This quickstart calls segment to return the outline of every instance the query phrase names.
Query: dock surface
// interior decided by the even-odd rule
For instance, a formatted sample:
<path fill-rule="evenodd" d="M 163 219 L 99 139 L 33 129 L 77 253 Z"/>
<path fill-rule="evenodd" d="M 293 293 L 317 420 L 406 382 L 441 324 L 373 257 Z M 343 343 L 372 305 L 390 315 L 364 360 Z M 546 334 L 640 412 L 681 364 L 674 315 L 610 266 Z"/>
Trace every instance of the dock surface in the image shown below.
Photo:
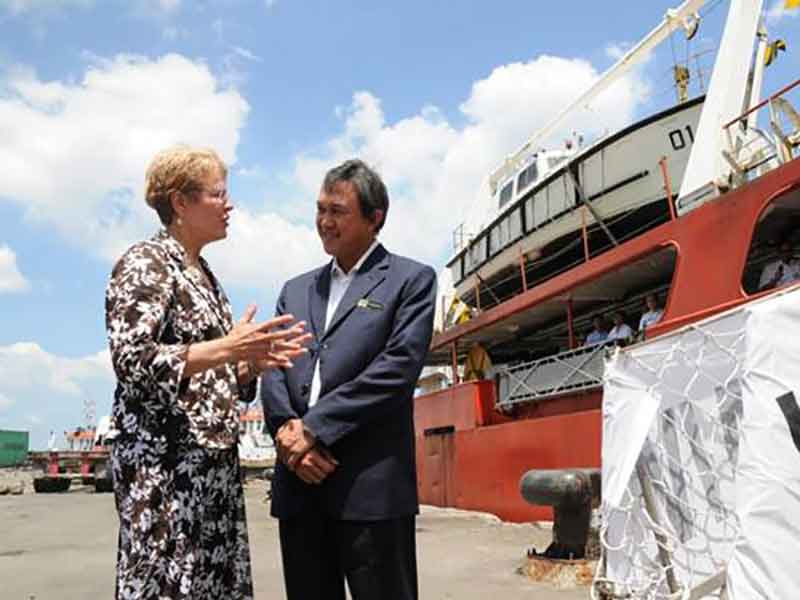
<path fill-rule="evenodd" d="M 62 494 L 29 494 L 0 497 L 0 586 L 4 600 L 106 600 L 113 598 L 116 551 L 117 521 L 112 494 L 95 494 L 90 488 L 80 486 Z M 550 538 L 550 530 L 531 524 L 509 524 L 480 513 L 424 507 L 417 521 L 420 598 L 424 600 L 483 600 L 490 598 L 509 600 L 584 600 L 589 597 L 588 588 L 577 590 L 557 590 L 547 585 L 533 583 L 516 572 L 529 546 L 534 545 L 541 550 Z M 278 541 L 277 522 L 268 516 L 268 505 L 263 501 L 264 483 L 254 482 L 247 485 L 247 509 L 256 600 L 284 599 Z"/>

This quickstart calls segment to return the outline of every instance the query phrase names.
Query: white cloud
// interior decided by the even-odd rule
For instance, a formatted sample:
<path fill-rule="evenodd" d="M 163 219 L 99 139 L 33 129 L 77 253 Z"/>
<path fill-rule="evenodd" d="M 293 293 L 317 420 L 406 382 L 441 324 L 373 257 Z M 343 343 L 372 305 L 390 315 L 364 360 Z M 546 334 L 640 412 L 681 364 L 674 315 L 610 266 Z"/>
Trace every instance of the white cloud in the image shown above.
<path fill-rule="evenodd" d="M 239 46 L 233 46 L 232 49 L 234 53 L 243 58 L 250 61 L 257 62 L 261 62 L 264 60 L 250 51 L 246 49 Z"/>
<path fill-rule="evenodd" d="M 157 215 L 142 201 L 144 169 L 156 151 L 179 141 L 216 148 L 227 162 L 235 163 L 235 151 L 249 106 L 236 90 L 224 90 L 205 65 L 174 54 L 155 60 L 120 55 L 109 61 L 89 56 L 93 63 L 80 84 L 41 80 L 30 70 L 18 69 L 7 76 L 5 86 L 9 93 L 0 98 L 0 128 L 9 134 L 0 139 L 0 160 L 9 166 L 2 195 L 25 208 L 28 217 L 48 224 L 72 243 L 108 260 L 115 260 L 129 244 L 150 234 L 157 226 Z M 233 213 L 231 240 L 209 247 L 213 267 L 225 283 L 273 292 L 282 280 L 316 264 L 323 257 L 314 231 L 271 213 L 254 213 L 240 209 Z M 259 168 L 245 172 L 256 176 Z"/>
<path fill-rule="evenodd" d="M 220 18 L 216 18 L 211 24 L 212 31 L 216 34 L 217 40 L 218 42 L 222 42 L 224 36 L 224 32 L 226 27 L 224 21 Z"/>
<path fill-rule="evenodd" d="M 18 15 L 35 11 L 49 10 L 53 10 L 75 6 L 80 7 L 87 7 L 93 4 L 95 0 L 6 0 L 0 4 L 5 5 L 5 10 L 14 15 Z"/>
<path fill-rule="evenodd" d="M 14 400 L 8 397 L 1 393 L 0 394 L 0 411 L 6 410 L 12 406 L 15 402 Z"/>
<path fill-rule="evenodd" d="M 6 245 L 0 245 L 0 293 L 27 291 L 30 287 L 29 283 L 19 270 L 16 261 L 16 255 L 11 248 Z"/>
<path fill-rule="evenodd" d="M 168 18 L 178 13 L 182 4 L 181 0 L 137 0 L 133 3 L 128 3 L 132 13 L 141 17 L 162 18 Z"/>
<path fill-rule="evenodd" d="M 0 80 L 0 163 L 6 165 L 2 197 L 23 206 L 28 218 L 47 223 L 67 239 L 97 255 L 113 259 L 132 241 L 152 232 L 157 222 L 154 212 L 143 203 L 143 175 L 148 162 L 157 151 L 178 141 L 216 148 L 227 162 L 235 162 L 235 151 L 249 107 L 237 90 L 223 89 L 205 64 L 173 53 L 154 60 L 121 54 L 109 60 L 96 59 L 79 83 L 40 80 L 30 69 L 16 68 Z"/>
<path fill-rule="evenodd" d="M 766 12 L 766 20 L 768 26 L 773 26 L 775 25 L 786 17 L 793 18 L 800 14 L 800 10 L 796 9 L 787 9 L 785 6 L 785 0 L 774 0 L 772 4 Z"/>
<path fill-rule="evenodd" d="M 188 30 L 175 26 L 169 25 L 162 28 L 162 36 L 165 40 L 174 41 L 181 39 L 186 39 L 188 36 Z"/>
<path fill-rule="evenodd" d="M 0 406 L 5 427 L 31 431 L 31 448 L 45 448 L 50 430 L 59 432 L 67 430 L 83 423 L 84 401 L 92 398 L 96 403 L 97 416 L 106 415 L 110 409 L 115 381 L 108 350 L 103 350 L 86 356 L 74 358 L 61 356 L 48 352 L 35 342 L 22 342 L 0 347 Z"/>
<path fill-rule="evenodd" d="M 505 156 L 513 151 L 595 81 L 599 75 L 589 62 L 544 55 L 526 63 L 514 63 L 498 67 L 487 77 L 474 83 L 470 95 L 460 107 L 468 122 L 461 129 L 451 125 L 435 107 L 425 107 L 415 116 L 388 123 L 377 98 L 368 92 L 357 92 L 350 107 L 337 110 L 337 115 L 344 120 L 342 133 L 328 141 L 321 152 L 300 155 L 295 160 L 294 180 L 306 193 L 316 195 L 325 170 L 347 158 L 359 156 L 378 169 L 390 189 L 391 203 L 385 232 L 382 236 L 392 250 L 437 263 L 451 248 L 451 231 L 466 217 L 473 199 L 489 200 L 484 178 Z M 630 121 L 646 88 L 637 75 L 631 75 L 610 88 L 587 109 L 567 123 L 564 131 L 578 130 L 588 137 L 619 128 Z M 559 132 L 548 144 L 560 145 L 564 132 Z"/>
<path fill-rule="evenodd" d="M 237 175 L 247 178 L 261 178 L 266 175 L 266 171 L 261 165 L 255 165 L 251 167 L 240 166 L 236 171 Z"/>
<path fill-rule="evenodd" d="M 181 0 L 157 0 L 158 5 L 160 9 L 166 12 L 174 12 L 178 10 L 181 4 Z"/>
<path fill-rule="evenodd" d="M 155 229 L 156 215 L 141 201 L 143 172 L 154 152 L 178 140 L 216 147 L 229 163 L 235 162 L 235 151 L 249 106 L 236 90 L 223 89 L 205 65 L 174 54 L 155 60 L 125 56 L 95 61 L 80 84 L 40 80 L 31 71 L 17 70 L 5 79 L 6 94 L 0 97 L 0 128 L 9 133 L 0 140 L 0 163 L 9 166 L 4 188 L 7 199 L 23 205 L 29 218 L 43 221 L 86 250 L 113 260 L 128 244 Z M 417 114 L 390 123 L 377 97 L 365 91 L 355 93 L 350 106 L 336 109 L 343 129 L 316 150 L 297 155 L 286 179 L 296 198 L 315 199 L 325 170 L 347 158 L 359 156 L 377 168 L 390 188 L 391 206 L 382 238 L 392 250 L 436 263 L 450 250 L 452 229 L 462 220 L 490 170 L 599 76 L 587 61 L 542 56 L 529 62 L 503 65 L 475 84 L 460 108 L 467 124 L 453 126 L 435 106 L 422 106 Z M 209 247 L 208 256 L 224 283 L 273 293 L 285 279 L 325 260 L 313 226 L 314 204 L 284 203 L 279 209 L 234 211 L 229 240 Z M 632 118 L 642 84 L 635 75 L 619 82 L 567 126 L 589 135 L 621 126 Z"/>
<path fill-rule="evenodd" d="M 263 61 L 261 57 L 244 48 L 237 46 L 231 46 L 229 51 L 221 55 L 220 63 L 220 82 L 223 86 L 235 88 L 241 88 L 248 80 L 247 64 L 252 62 L 259 63 Z"/>
<path fill-rule="evenodd" d="M 605 48 L 605 52 L 606 56 L 615 61 L 619 60 L 624 54 L 630 50 L 631 46 L 631 42 L 616 42 L 608 44 Z"/>
<path fill-rule="evenodd" d="M 108 350 L 103 350 L 95 354 L 77 358 L 67 358 L 52 354 L 44 350 L 36 342 L 20 342 L 7 346 L 0 346 L 0 392 L 7 397 L 13 397 L 17 394 L 37 392 L 41 395 L 41 404 L 45 406 L 50 394 L 65 395 L 71 397 L 81 397 L 85 390 L 84 385 L 91 380 L 113 381 L 113 373 Z"/>
<path fill-rule="evenodd" d="M 326 259 L 314 229 L 305 225 L 291 223 L 286 218 L 270 212 L 257 214 L 239 207 L 232 214 L 228 240 L 210 246 L 207 253 L 210 262 L 215 271 L 224 274 L 220 277 L 226 286 L 233 285 L 260 289 L 277 294 L 283 282 L 290 278 L 317 266 Z M 272 306 L 263 306 L 259 313 L 263 317 L 272 314 Z M 309 207 L 309 212 L 313 215 L 313 207 Z"/>

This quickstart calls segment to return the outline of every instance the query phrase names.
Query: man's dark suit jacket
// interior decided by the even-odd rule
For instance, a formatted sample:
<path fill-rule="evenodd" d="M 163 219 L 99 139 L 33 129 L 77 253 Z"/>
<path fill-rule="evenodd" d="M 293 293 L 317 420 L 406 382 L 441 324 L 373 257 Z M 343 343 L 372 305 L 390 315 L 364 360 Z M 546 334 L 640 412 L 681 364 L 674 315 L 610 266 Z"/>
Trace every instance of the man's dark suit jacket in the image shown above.
<path fill-rule="evenodd" d="M 296 360 L 293 369 L 270 371 L 262 379 L 261 393 L 266 425 L 273 437 L 286 420 L 298 417 L 339 462 L 337 469 L 320 485 L 306 484 L 279 462 L 272 484 L 272 515 L 282 519 L 320 510 L 334 518 L 345 520 L 382 520 L 418 513 L 413 414 L 413 394 L 431 338 L 436 288 L 434 271 L 429 267 L 388 252 L 379 244 L 354 276 L 326 331 L 325 322 L 331 273 L 331 263 L 285 283 L 277 304 L 277 314 L 291 313 L 299 320 L 306 320 L 315 338 L 307 355 Z M 318 402 L 309 409 L 308 404 L 315 364 L 319 359 L 321 386 Z"/>

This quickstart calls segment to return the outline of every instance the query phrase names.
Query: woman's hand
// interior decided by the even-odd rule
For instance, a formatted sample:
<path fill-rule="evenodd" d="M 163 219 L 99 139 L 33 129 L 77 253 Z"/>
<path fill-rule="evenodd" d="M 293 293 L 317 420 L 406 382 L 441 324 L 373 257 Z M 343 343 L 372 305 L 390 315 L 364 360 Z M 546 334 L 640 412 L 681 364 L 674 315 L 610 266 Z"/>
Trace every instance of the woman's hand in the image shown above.
<path fill-rule="evenodd" d="M 308 350 L 304 347 L 312 338 L 311 334 L 305 331 L 305 321 L 297 322 L 288 328 L 274 330 L 292 321 L 293 315 L 285 315 L 271 319 L 263 323 L 254 325 L 252 322 L 256 311 L 255 305 L 249 305 L 236 327 L 228 335 L 236 334 L 241 348 L 245 348 L 248 355 L 253 351 L 257 352 L 256 356 L 239 362 L 239 373 L 243 382 L 248 382 L 269 368 L 289 368 L 293 366 L 292 359 L 305 354 Z M 266 345 L 259 344 L 258 339 L 267 340 Z"/>
<path fill-rule="evenodd" d="M 296 322 L 290 327 L 284 327 L 294 322 L 294 315 L 282 315 L 260 323 L 252 323 L 256 310 L 256 305 L 250 305 L 240 320 L 224 339 L 232 358 L 239 361 L 277 361 L 283 363 L 306 352 L 304 345 L 311 339 L 311 335 L 305 332 L 305 322 Z"/>
<path fill-rule="evenodd" d="M 312 336 L 305 332 L 305 322 L 294 322 L 294 315 L 282 315 L 260 323 L 252 323 L 257 309 L 255 305 L 249 305 L 240 321 L 226 336 L 210 341 L 191 344 L 187 350 L 184 377 L 227 363 L 235 363 L 242 383 L 248 382 L 266 368 L 283 367 L 292 367 L 292 359 L 307 352 L 305 346 Z"/>

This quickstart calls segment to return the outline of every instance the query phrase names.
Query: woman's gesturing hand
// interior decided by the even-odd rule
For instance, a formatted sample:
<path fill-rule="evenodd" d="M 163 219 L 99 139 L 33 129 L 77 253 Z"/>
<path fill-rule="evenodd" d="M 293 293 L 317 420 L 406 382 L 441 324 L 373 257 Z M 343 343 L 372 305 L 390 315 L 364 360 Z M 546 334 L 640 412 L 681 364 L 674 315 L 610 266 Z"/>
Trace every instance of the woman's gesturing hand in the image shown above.
<path fill-rule="evenodd" d="M 293 366 L 292 359 L 307 353 L 305 346 L 311 339 L 311 334 L 305 331 L 305 322 L 294 322 L 294 315 L 282 315 L 260 323 L 252 323 L 257 309 L 255 305 L 249 305 L 240 320 L 227 336 L 232 351 L 238 360 L 247 362 L 254 375 L 266 369 L 280 367 L 288 368 Z"/>
<path fill-rule="evenodd" d="M 249 382 L 264 369 L 280 367 L 288 368 L 292 366 L 292 359 L 304 354 L 311 335 L 305 332 L 305 322 L 295 322 L 293 315 L 284 315 L 270 319 L 261 323 L 252 323 L 257 309 L 255 305 L 250 305 L 240 320 L 226 336 L 213 340 L 190 344 L 187 351 L 183 376 L 186 377 L 226 363 L 236 363 L 241 383 Z"/>

